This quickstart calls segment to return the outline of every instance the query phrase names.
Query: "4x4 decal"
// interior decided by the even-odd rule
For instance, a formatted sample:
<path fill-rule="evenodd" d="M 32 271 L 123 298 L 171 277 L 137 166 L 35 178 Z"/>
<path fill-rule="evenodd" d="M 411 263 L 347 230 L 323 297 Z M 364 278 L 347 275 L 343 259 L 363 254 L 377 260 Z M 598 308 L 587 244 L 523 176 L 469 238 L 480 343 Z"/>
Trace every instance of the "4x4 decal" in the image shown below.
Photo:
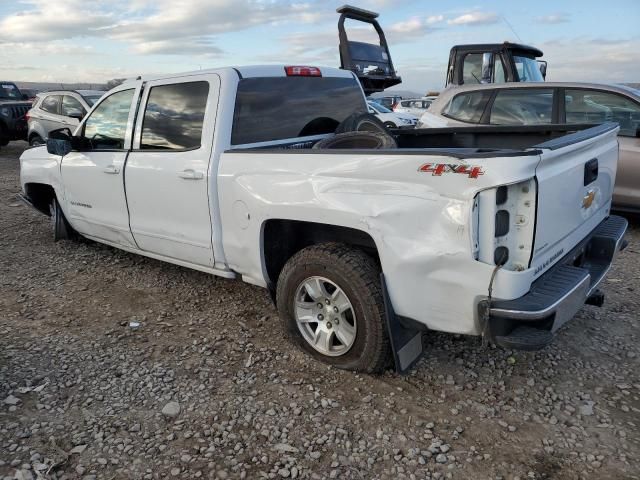
<path fill-rule="evenodd" d="M 421 172 L 430 173 L 434 176 L 442 176 L 443 173 L 451 173 L 464 174 L 471 178 L 477 179 L 479 176 L 484 174 L 481 166 L 472 166 L 461 164 L 438 164 L 426 163 L 419 167 L 418 171 Z"/>

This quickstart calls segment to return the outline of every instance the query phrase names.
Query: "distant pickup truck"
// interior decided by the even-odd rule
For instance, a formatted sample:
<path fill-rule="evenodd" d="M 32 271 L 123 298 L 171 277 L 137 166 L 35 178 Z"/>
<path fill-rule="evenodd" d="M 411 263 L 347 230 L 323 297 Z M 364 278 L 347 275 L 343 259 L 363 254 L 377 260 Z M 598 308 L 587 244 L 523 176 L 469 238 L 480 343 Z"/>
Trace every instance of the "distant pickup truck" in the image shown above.
<path fill-rule="evenodd" d="M 22 93 L 13 82 L 0 81 L 0 146 L 6 146 L 10 141 L 17 140 L 26 140 L 27 136 L 27 122 L 25 115 L 31 107 L 31 102 L 27 101 L 27 95 Z"/>
<path fill-rule="evenodd" d="M 23 200 L 52 218 L 55 240 L 79 235 L 117 248 L 231 279 L 236 278 L 268 289 L 276 303 L 284 331 L 309 354 L 336 367 L 371 372 L 382 370 L 393 357 L 397 370 L 404 371 L 420 357 L 422 329 L 484 336 L 507 348 L 538 349 L 550 343 L 554 332 L 586 303 L 600 304 L 603 297 L 597 288 L 622 245 L 627 221 L 609 214 L 617 159 L 616 124 L 608 124 L 574 132 L 566 126 L 387 130 L 368 114 L 360 81 L 353 72 L 338 69 L 283 65 L 218 69 L 132 80 L 108 92 L 88 113 L 74 132 L 53 131 L 45 147 L 30 148 L 20 157 Z"/>

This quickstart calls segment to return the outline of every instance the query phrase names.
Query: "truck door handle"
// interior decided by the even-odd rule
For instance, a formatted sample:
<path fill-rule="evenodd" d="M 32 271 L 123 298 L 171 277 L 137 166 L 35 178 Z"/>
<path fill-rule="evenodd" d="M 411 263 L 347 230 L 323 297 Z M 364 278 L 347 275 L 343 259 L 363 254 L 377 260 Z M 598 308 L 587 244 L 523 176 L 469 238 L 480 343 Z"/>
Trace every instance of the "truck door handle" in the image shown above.
<path fill-rule="evenodd" d="M 119 169 L 113 165 L 109 165 L 103 169 L 103 172 L 109 174 L 117 174 L 119 173 Z"/>
<path fill-rule="evenodd" d="M 181 178 L 191 180 L 198 180 L 203 178 L 204 176 L 202 172 L 193 170 L 194 169 L 186 169 L 181 172 L 177 175 Z"/>

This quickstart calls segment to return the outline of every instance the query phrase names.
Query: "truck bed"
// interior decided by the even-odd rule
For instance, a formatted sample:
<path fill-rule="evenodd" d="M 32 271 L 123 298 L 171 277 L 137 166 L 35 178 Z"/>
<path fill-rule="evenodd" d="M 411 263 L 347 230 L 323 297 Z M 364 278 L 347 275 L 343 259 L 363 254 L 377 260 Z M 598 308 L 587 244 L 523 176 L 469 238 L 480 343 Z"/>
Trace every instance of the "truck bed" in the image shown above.
<path fill-rule="evenodd" d="M 591 124 L 568 125 L 564 124 L 520 126 L 485 126 L 409 129 L 396 129 L 390 130 L 398 145 L 398 149 L 393 149 L 397 154 L 400 149 L 402 154 L 444 155 L 456 158 L 483 158 L 497 156 L 511 156 L 534 155 L 540 153 L 537 149 L 555 149 L 594 137 L 614 128 L 618 125 L 610 122 L 595 126 Z M 347 150 L 343 149 L 312 149 L 317 140 L 286 142 L 250 148 L 233 148 L 228 152 L 255 152 L 276 151 L 280 153 L 326 153 L 344 154 Z M 358 149 L 348 149 L 349 153 L 388 153 L 388 150 Z"/>

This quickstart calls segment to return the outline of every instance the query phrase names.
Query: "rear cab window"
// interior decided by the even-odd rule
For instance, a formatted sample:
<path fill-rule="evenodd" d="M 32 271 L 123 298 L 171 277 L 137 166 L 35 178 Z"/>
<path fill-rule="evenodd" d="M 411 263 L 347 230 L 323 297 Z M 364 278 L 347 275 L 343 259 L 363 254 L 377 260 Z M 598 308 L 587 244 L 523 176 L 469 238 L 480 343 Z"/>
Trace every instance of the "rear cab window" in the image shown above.
<path fill-rule="evenodd" d="M 368 108 L 358 82 L 352 77 L 256 77 L 239 80 L 232 129 L 231 144 L 234 146 L 276 141 L 333 133 L 338 124 L 355 112 L 366 113 Z"/>

